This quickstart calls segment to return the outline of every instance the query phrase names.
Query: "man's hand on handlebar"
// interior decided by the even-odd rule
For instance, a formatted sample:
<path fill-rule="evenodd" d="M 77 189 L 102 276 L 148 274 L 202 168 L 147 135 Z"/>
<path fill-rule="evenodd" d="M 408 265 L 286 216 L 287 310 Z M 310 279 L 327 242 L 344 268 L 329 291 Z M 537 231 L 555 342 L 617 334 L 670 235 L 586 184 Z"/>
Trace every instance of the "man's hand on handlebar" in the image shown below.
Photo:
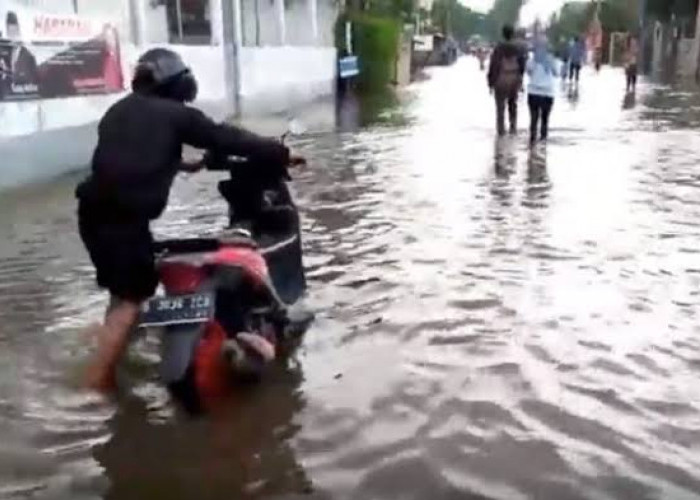
<path fill-rule="evenodd" d="M 182 161 L 179 168 L 179 172 L 190 173 L 195 173 L 201 171 L 205 167 L 205 163 L 203 158 L 195 161 Z"/>
<path fill-rule="evenodd" d="M 300 155 L 292 153 L 290 153 L 289 160 L 289 166 L 290 168 L 306 166 L 307 162 L 306 158 Z"/>

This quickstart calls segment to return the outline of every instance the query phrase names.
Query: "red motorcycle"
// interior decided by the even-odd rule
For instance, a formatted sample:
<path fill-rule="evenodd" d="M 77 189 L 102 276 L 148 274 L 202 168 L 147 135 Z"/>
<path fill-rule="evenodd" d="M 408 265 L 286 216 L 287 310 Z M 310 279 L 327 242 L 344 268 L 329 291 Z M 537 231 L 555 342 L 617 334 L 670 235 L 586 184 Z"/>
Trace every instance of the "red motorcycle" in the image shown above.
<path fill-rule="evenodd" d="M 162 327 L 161 377 L 173 395 L 191 412 L 201 411 L 210 402 L 226 394 L 234 383 L 258 381 L 273 362 L 284 357 L 299 341 L 314 315 L 294 305 L 307 289 L 303 268 L 299 216 L 286 182 L 289 177 L 284 165 L 255 165 L 244 160 L 208 154 L 204 162 L 209 170 L 229 171 L 231 178 L 219 183 L 219 191 L 229 204 L 230 227 L 218 238 L 199 238 L 162 241 L 156 244 L 159 274 L 164 293 L 150 300 L 142 310 L 141 327 Z"/>

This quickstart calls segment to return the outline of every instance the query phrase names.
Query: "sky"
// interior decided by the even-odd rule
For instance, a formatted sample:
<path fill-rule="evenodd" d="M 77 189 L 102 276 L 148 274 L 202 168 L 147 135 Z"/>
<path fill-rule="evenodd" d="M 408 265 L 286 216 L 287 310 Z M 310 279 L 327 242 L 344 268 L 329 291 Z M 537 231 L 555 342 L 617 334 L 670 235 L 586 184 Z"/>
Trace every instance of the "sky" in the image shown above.
<path fill-rule="evenodd" d="M 526 24 L 532 22 L 537 16 L 544 20 L 548 19 L 550 14 L 561 6 L 565 0 L 528 0 L 522 12 L 522 17 L 521 21 Z M 485 11 L 489 10 L 493 3 L 493 0 L 459 0 L 465 5 L 476 10 Z"/>

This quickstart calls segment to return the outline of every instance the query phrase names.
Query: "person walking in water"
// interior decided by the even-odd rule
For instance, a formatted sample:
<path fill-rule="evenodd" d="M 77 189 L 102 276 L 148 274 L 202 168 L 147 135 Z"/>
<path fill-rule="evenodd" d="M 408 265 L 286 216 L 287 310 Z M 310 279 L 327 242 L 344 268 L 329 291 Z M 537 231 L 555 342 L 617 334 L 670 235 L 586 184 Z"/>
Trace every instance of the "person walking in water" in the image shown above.
<path fill-rule="evenodd" d="M 580 72 L 584 62 L 586 49 L 585 42 L 581 37 L 576 37 L 571 47 L 570 62 L 569 81 L 578 84 L 580 79 Z"/>
<path fill-rule="evenodd" d="M 528 103 L 530 114 L 530 142 L 531 146 L 537 142 L 538 125 L 541 140 L 546 141 L 548 136 L 549 120 L 554 101 L 557 72 L 555 60 L 548 48 L 546 38 L 540 38 L 535 42 L 533 56 L 528 62 L 526 69 L 528 77 Z"/>
<path fill-rule="evenodd" d="M 636 38 L 630 35 L 627 41 L 627 45 L 625 55 L 626 90 L 627 93 L 632 93 L 636 92 L 636 88 L 638 69 L 638 60 L 639 50 Z"/>
<path fill-rule="evenodd" d="M 560 76 L 563 82 L 568 78 L 569 70 L 569 63 L 571 50 L 568 44 L 567 44 L 560 48 L 560 59 L 561 61 Z"/>
<path fill-rule="evenodd" d="M 499 136 L 505 135 L 505 109 L 507 104 L 509 118 L 510 132 L 514 135 L 517 131 L 517 104 L 518 94 L 522 87 L 522 82 L 526 61 L 526 54 L 514 40 L 514 28 L 509 25 L 505 25 L 502 30 L 503 40 L 495 48 L 491 56 L 488 74 L 488 86 L 495 97 L 496 107 L 497 129 Z"/>

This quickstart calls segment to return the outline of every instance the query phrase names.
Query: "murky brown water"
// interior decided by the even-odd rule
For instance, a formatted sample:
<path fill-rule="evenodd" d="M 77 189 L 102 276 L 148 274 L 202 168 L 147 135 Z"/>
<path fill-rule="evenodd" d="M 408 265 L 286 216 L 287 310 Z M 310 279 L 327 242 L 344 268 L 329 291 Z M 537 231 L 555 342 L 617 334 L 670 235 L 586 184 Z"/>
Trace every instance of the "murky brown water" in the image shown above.
<path fill-rule="evenodd" d="M 523 137 L 494 142 L 491 104 L 474 61 L 464 60 L 410 89 L 390 108 L 345 109 L 339 133 L 317 133 L 299 143 L 312 165 L 295 182 L 305 221 L 306 262 L 311 282 L 310 303 L 320 314 L 295 362 L 253 394 L 239 395 L 221 415 L 193 421 L 177 412 L 156 379 L 157 338 L 138 339 L 126 364 L 119 398 L 108 403 L 75 388 L 91 347 L 80 328 L 100 315 L 104 298 L 93 286 L 90 267 L 74 230 L 73 178 L 0 197 L 0 497 L 145 499 L 322 498 L 385 499 L 700 499 L 700 330 L 696 316 L 700 279 L 700 144 L 700 100 L 694 94 L 644 85 L 636 103 L 623 102 L 621 73 L 586 74 L 579 94 L 557 100 L 550 144 L 531 158 Z M 213 174 L 177 184 L 170 211 L 158 227 L 159 234 L 215 232 L 225 219 L 223 206 L 216 196 Z M 355 131 L 351 122 L 359 118 L 371 124 Z"/>

